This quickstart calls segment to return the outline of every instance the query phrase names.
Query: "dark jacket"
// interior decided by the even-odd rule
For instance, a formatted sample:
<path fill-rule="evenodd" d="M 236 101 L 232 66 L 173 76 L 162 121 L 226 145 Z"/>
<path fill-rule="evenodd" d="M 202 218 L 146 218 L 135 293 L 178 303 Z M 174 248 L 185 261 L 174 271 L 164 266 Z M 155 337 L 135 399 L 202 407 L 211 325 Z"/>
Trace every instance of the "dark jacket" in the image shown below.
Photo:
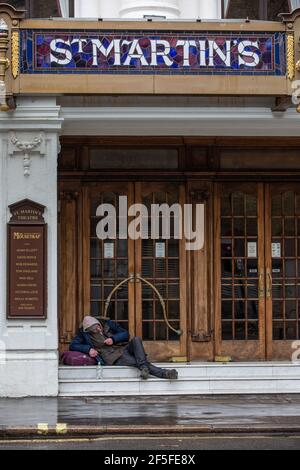
<path fill-rule="evenodd" d="M 110 320 L 106 320 L 108 321 L 101 322 L 104 328 L 105 336 L 112 338 L 115 346 L 121 343 L 127 343 L 129 340 L 129 333 L 122 327 L 117 323 Z M 84 332 L 83 328 L 80 328 L 77 334 L 73 340 L 70 345 L 70 351 L 80 352 L 84 354 L 88 355 L 90 350 L 94 348 L 91 336 L 89 333 Z M 101 356 L 99 355 L 97 359 L 98 363 L 105 364 L 105 362 Z"/>

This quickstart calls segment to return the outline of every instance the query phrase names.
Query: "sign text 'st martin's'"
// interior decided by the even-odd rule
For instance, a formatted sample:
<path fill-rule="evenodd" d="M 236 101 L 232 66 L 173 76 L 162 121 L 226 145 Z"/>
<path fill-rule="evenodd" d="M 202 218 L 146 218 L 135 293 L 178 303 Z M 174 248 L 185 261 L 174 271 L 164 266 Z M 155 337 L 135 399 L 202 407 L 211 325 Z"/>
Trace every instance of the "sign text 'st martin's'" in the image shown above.
<path fill-rule="evenodd" d="M 69 73 L 147 73 L 236 74 L 285 75 L 285 33 L 278 33 L 204 33 L 194 32 L 188 33 L 132 32 L 126 33 L 118 31 L 98 33 L 94 31 L 89 32 L 59 31 L 35 31 L 25 30 L 22 34 L 22 73 L 29 73 Z"/>

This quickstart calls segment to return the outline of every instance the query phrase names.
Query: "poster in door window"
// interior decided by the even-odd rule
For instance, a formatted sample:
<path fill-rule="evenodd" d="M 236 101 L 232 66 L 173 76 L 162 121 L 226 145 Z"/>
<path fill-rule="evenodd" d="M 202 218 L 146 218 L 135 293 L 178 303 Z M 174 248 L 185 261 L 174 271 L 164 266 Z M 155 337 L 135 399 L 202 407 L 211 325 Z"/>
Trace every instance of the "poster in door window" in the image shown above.
<path fill-rule="evenodd" d="M 272 258 L 275 259 L 281 258 L 281 243 L 272 243 Z"/>

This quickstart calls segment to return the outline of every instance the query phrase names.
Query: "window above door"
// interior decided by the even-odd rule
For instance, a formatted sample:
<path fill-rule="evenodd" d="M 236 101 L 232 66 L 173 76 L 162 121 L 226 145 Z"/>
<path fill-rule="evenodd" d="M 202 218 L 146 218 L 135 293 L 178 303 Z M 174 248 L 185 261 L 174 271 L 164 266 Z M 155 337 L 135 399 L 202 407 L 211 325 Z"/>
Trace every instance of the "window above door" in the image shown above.
<path fill-rule="evenodd" d="M 24 10 L 26 11 L 26 16 L 30 18 L 46 18 L 57 17 L 61 16 L 60 4 L 62 4 L 64 0 L 49 0 L 45 1 L 33 0 L 8 0 L 4 2 L 12 6 L 17 9 Z"/>
<path fill-rule="evenodd" d="M 268 21 L 282 21 L 278 15 L 281 13 L 288 13 L 300 6 L 299 0 L 223 0 L 223 7 L 224 17 L 228 19 L 244 19 Z"/>

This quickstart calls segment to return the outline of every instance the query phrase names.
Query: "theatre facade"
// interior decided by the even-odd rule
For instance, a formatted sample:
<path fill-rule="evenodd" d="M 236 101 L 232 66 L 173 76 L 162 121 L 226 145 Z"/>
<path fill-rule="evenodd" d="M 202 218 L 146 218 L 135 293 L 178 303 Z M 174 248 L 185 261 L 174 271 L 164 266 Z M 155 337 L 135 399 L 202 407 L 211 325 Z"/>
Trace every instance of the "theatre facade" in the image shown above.
<path fill-rule="evenodd" d="M 151 360 L 157 362 L 177 361 L 188 368 L 190 364 L 208 364 L 220 359 L 253 364 L 289 363 L 296 358 L 300 337 L 300 107 L 297 94 L 300 88 L 300 9 L 282 15 L 282 21 L 140 21 L 48 20 L 26 19 L 23 12 L 0 3 L 0 206 L 1 221 L 0 230 L 0 396 L 56 396 L 59 392 L 59 354 L 66 350 L 84 315 L 107 316 L 127 328 L 132 336 L 142 336 Z M 170 237 L 151 237 L 151 208 L 152 204 L 188 208 L 200 242 L 196 249 L 187 249 L 187 237 L 177 237 L 173 228 L 176 214 L 171 212 Z M 143 216 L 149 229 L 142 237 L 133 238 L 118 229 L 133 220 L 132 206 L 142 204 L 150 210 Z M 116 237 L 99 238 L 98 230 L 101 219 L 99 208 L 104 203 L 116 210 Z M 290 384 L 289 392 L 299 391 L 300 383 Z"/>

